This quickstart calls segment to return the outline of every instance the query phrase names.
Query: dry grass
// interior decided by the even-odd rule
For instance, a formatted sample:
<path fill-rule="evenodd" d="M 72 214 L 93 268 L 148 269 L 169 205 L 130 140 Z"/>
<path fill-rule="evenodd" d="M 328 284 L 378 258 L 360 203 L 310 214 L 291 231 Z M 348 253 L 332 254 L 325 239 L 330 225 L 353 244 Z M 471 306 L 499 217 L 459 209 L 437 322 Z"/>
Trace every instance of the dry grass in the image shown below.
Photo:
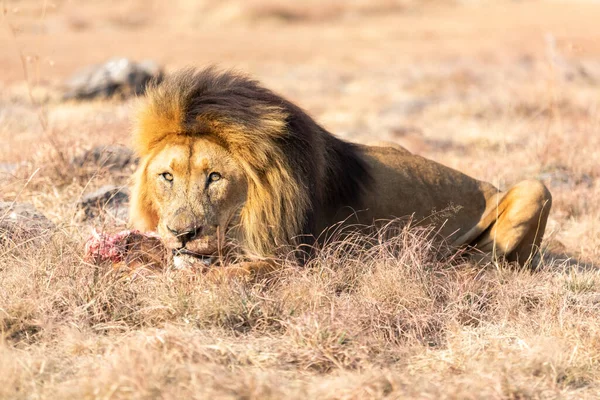
<path fill-rule="evenodd" d="M 260 35 L 273 20 L 283 38 L 296 38 L 295 47 L 302 48 L 324 32 L 323 44 L 336 48 L 323 56 L 327 62 L 303 61 L 283 51 L 273 63 L 238 40 L 239 26 L 220 29 L 223 51 L 217 59 L 238 66 L 232 48 L 267 85 L 298 102 L 329 129 L 347 139 L 363 142 L 388 140 L 503 187 L 529 177 L 543 178 L 554 198 L 541 270 L 533 272 L 498 263 L 479 265 L 461 259 L 439 262 L 425 231 L 405 228 L 396 235 L 354 236 L 325 246 L 304 269 L 284 260 L 284 269 L 266 281 L 213 286 L 187 271 L 127 274 L 83 262 L 82 247 L 93 226 L 108 230 L 119 229 L 123 223 L 105 216 L 86 222 L 77 221 L 77 204 L 82 196 L 106 184 L 126 185 L 129 171 L 115 172 L 101 166 L 74 167 L 69 161 L 83 149 L 98 144 L 128 144 L 130 101 L 64 103 L 55 99 L 56 85 L 30 73 L 30 85 L 0 81 L 0 200 L 30 202 L 57 224 L 57 231 L 33 241 L 15 240 L 0 243 L 0 399 L 307 398 L 354 399 L 384 398 L 501 399 L 599 398 L 600 394 L 600 244 L 600 143 L 598 111 L 600 67 L 577 53 L 567 53 L 550 38 L 531 38 L 528 28 L 515 24 L 513 33 L 529 43 L 539 40 L 536 54 L 523 55 L 518 43 L 499 50 L 507 30 L 488 30 L 485 35 L 441 26 L 449 41 L 440 41 L 435 29 L 413 9 L 414 2 L 330 2 L 323 8 L 307 3 L 252 0 L 241 11 L 251 26 L 246 35 Z M 42 21 L 39 3 L 18 1 L 24 31 L 40 26 L 96 34 L 100 53 L 103 35 L 138 29 L 157 41 L 156 54 L 172 50 L 158 39 L 177 22 L 182 30 L 202 16 L 214 27 L 226 19 L 215 3 L 178 1 L 166 14 L 157 1 L 133 21 L 101 3 L 75 7 L 64 1 L 48 8 Z M 407 42 L 407 63 L 394 63 L 388 55 Z M 487 53 L 462 53 L 478 46 L 479 35 L 492 44 Z M 215 12 L 206 17 L 190 12 L 198 7 Z M 139 1 L 126 1 L 119 6 L 138 10 Z M 209 53 L 214 43 L 201 47 L 202 36 L 193 45 Z M 447 59 L 436 56 L 438 48 L 456 55 Z M 395 30 L 409 23 L 413 36 Z M 464 22 L 477 7 L 465 6 Z M 186 62 L 170 58 L 169 66 L 176 67 Z M 512 5 L 518 22 L 520 6 Z M 370 7 L 364 20 L 361 7 Z"/>
<path fill-rule="evenodd" d="M 596 380 L 600 373 L 599 352 L 600 275 L 595 271 L 583 271 L 550 261 L 538 272 L 522 271 L 503 265 L 476 266 L 458 262 L 438 263 L 422 231 L 406 228 L 390 239 L 368 238 L 375 245 L 357 254 L 347 249 L 362 245 L 367 238 L 355 238 L 328 245 L 304 270 L 291 265 L 266 282 L 212 286 L 193 274 L 177 271 L 133 277 L 86 264 L 79 258 L 81 243 L 76 231 L 59 231 L 34 252 L 23 248 L 4 248 L 0 266 L 0 309 L 2 398 L 177 398 L 185 397 L 260 398 L 380 398 L 386 396 L 507 398 L 574 397 L 599 395 Z"/>

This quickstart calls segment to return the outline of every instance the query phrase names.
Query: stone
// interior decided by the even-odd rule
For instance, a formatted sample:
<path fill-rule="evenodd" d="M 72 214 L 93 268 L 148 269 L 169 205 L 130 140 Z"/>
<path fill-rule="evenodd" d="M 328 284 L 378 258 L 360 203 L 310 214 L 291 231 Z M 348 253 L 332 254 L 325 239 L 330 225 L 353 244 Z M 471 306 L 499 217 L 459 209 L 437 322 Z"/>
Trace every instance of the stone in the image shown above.
<path fill-rule="evenodd" d="M 56 228 L 55 224 L 39 211 L 32 205 L 28 203 L 0 202 L 0 243 L 4 244 L 12 242 L 16 244 L 26 241 L 33 243 L 42 239 L 53 232 Z"/>
<path fill-rule="evenodd" d="M 126 147 L 117 145 L 107 145 L 103 146 L 96 146 L 74 157 L 71 162 L 74 166 L 82 168 L 83 167 L 106 168 L 112 171 L 121 171 L 130 168 L 135 168 L 139 161 L 132 150 Z"/>
<path fill-rule="evenodd" d="M 112 185 L 105 185 L 99 189 L 82 197 L 78 205 L 78 212 L 76 218 L 80 221 L 84 221 L 96 218 L 107 214 L 115 219 L 126 221 L 128 217 L 129 188 Z"/>
<path fill-rule="evenodd" d="M 66 91 L 63 97 L 64 100 L 82 100 L 102 98 L 110 98 L 114 96 L 128 97 L 129 96 L 143 94 L 148 83 L 153 80 L 160 81 L 163 77 L 163 70 L 157 63 L 147 60 L 140 62 L 135 62 L 125 58 L 115 58 L 104 63 L 90 66 L 78 72 L 74 75 L 65 83 Z"/>
<path fill-rule="evenodd" d="M 594 182 L 593 178 L 587 174 L 577 174 L 571 171 L 567 168 L 563 166 L 553 166 L 542 172 L 538 175 L 538 179 L 542 180 L 545 183 L 551 188 L 573 189 L 574 188 L 581 185 L 590 188 L 593 186 Z"/>
<path fill-rule="evenodd" d="M 3 175 L 13 175 L 19 169 L 20 165 L 15 163 L 8 163 L 0 162 L 0 176 Z"/>

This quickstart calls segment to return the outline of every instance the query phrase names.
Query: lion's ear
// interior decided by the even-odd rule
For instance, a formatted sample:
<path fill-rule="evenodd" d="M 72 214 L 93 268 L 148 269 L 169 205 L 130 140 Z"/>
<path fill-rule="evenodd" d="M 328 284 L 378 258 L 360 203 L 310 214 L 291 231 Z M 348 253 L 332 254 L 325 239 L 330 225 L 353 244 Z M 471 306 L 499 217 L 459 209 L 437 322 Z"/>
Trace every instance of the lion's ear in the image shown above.
<path fill-rule="evenodd" d="M 133 182 L 129 210 L 129 224 L 130 226 L 143 232 L 154 231 L 157 229 L 159 218 L 150 194 L 147 177 L 147 168 L 149 161 L 149 156 L 140 161 L 140 165 L 133 177 Z"/>

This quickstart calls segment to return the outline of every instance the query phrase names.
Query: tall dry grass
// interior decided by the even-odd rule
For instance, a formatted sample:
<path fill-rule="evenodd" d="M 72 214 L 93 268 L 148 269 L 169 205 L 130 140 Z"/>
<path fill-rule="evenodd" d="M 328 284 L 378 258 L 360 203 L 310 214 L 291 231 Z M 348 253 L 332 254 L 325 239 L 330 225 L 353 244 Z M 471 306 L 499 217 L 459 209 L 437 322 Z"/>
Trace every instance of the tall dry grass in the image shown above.
<path fill-rule="evenodd" d="M 600 276 L 596 270 L 588 271 L 549 261 L 537 273 L 501 264 L 476 265 L 460 260 L 440 262 L 424 231 L 408 227 L 392 235 L 352 236 L 327 244 L 304 269 L 290 263 L 267 281 L 213 285 L 187 270 L 133 275 L 84 263 L 81 259 L 82 232 L 64 227 L 31 248 L 4 245 L 0 259 L 0 398 L 283 398 L 380 398 L 384 397 L 481 398 L 592 398 L 598 394 L 599 359 Z M 351 251 L 369 242 L 367 251 Z"/>

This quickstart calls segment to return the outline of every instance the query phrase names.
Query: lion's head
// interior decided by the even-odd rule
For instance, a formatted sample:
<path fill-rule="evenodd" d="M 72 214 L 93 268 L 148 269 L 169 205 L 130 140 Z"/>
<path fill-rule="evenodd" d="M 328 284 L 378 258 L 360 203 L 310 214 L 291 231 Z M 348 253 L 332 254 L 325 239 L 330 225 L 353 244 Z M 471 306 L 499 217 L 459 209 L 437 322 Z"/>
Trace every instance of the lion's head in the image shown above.
<path fill-rule="evenodd" d="M 131 225 L 141 230 L 156 230 L 170 248 L 199 255 L 215 254 L 229 237 L 237 239 L 246 252 L 263 256 L 273 255 L 278 247 L 297 244 L 300 236 L 314 234 L 321 213 L 331 212 L 338 203 L 351 204 L 359 196 L 367 173 L 353 146 L 330 135 L 297 107 L 261 86 L 255 81 L 235 73 L 218 71 L 209 68 L 199 71 L 188 69 L 167 77 L 163 82 L 149 88 L 140 105 L 134 135 L 135 148 L 142 160 L 134 178 L 130 218 Z"/>
<path fill-rule="evenodd" d="M 224 234 L 231 225 L 239 223 L 239 214 L 246 201 L 248 189 L 247 181 L 240 165 L 224 147 L 207 138 L 197 138 L 177 136 L 167 140 L 147 161 L 143 172 L 144 176 L 140 177 L 147 202 L 157 213 L 152 219 L 158 218 L 156 225 L 159 234 L 170 249 L 184 249 L 192 253 L 203 255 L 209 255 L 218 251 L 223 244 Z"/>

